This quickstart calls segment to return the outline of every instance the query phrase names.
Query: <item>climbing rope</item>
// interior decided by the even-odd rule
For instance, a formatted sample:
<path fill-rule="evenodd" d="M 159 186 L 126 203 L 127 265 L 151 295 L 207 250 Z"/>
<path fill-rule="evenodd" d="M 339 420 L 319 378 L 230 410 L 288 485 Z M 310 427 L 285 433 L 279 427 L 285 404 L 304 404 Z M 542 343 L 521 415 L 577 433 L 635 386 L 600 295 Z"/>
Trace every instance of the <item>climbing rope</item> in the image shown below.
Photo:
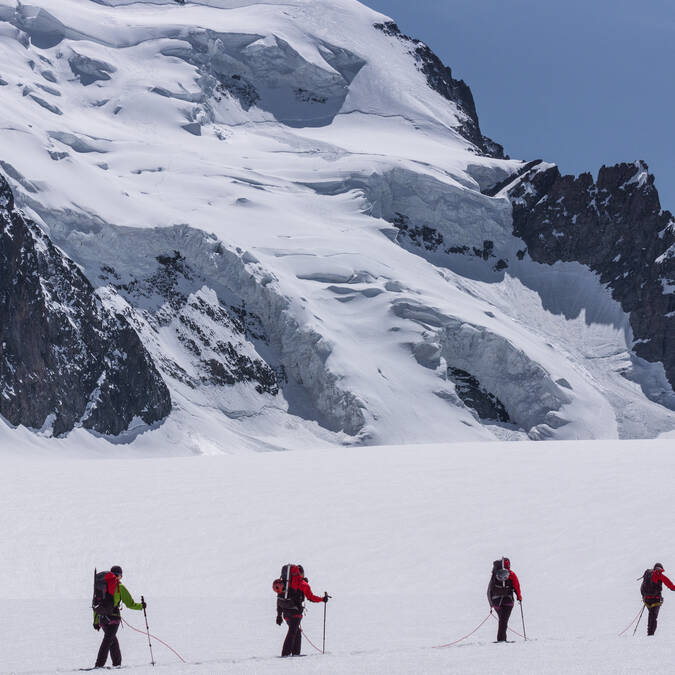
<path fill-rule="evenodd" d="M 492 614 L 492 609 L 489 614 L 485 618 L 475 629 L 468 634 L 450 643 L 445 644 L 436 646 L 433 648 L 444 648 L 452 646 L 466 639 L 472 635 L 480 629 L 489 619 Z"/>
<path fill-rule="evenodd" d="M 617 636 L 621 636 L 629 630 L 638 619 L 642 613 L 644 607 L 641 607 L 641 608 L 635 616 L 629 625 L 622 631 Z"/>
<path fill-rule="evenodd" d="M 321 649 L 316 646 L 307 635 L 305 631 L 301 629 L 302 634 L 309 643 L 317 652 L 322 653 L 323 653 Z"/>
<path fill-rule="evenodd" d="M 169 645 L 163 641 L 153 634 L 149 634 L 151 637 L 168 648 L 171 651 L 179 658 L 181 662 L 186 663 L 186 662 L 180 654 Z M 126 620 L 122 618 L 122 622 L 127 626 L 133 630 L 144 635 L 148 635 L 148 632 L 140 630 L 129 624 Z"/>

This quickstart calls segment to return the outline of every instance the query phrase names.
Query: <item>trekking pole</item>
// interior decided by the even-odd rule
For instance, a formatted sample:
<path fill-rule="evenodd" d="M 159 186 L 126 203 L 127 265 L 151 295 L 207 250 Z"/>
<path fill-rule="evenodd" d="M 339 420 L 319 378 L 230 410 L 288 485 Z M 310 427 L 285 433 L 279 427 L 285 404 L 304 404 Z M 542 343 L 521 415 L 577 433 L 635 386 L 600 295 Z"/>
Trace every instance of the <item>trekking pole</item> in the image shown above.
<path fill-rule="evenodd" d="M 625 627 L 618 635 L 618 637 L 620 637 L 630 629 L 635 623 L 641 615 L 642 611 L 643 608 L 644 610 L 644 606 L 642 603 L 642 608 L 638 611 L 628 626 Z"/>
<path fill-rule="evenodd" d="M 643 604 L 642 610 L 641 611 L 637 622 L 635 628 L 633 632 L 633 636 L 635 636 L 637 629 L 639 625 L 646 605 Z"/>
<path fill-rule="evenodd" d="M 525 627 L 523 610 L 522 605 L 522 601 L 519 601 L 523 631 L 523 636 L 525 641 L 527 641 L 526 632 Z"/>
<path fill-rule="evenodd" d="M 143 611 L 145 619 L 146 629 L 148 640 L 151 657 L 151 662 L 153 667 L 155 666 L 154 657 L 153 655 L 151 642 L 148 622 L 146 610 L 146 604 L 142 595 L 141 597 L 141 602 L 143 606 Z"/>
<path fill-rule="evenodd" d="M 323 633 L 323 645 L 322 653 L 325 654 L 326 631 L 326 613 L 327 599 L 333 597 L 324 592 L 324 600 Z"/>

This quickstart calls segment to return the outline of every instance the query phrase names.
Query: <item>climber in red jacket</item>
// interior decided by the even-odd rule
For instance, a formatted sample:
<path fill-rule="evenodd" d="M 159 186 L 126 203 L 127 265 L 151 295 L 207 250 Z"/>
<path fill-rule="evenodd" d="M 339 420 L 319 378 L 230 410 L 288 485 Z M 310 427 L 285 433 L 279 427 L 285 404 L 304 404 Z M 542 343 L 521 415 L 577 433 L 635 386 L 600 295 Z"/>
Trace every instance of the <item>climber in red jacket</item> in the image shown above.
<path fill-rule="evenodd" d="M 522 601 L 522 596 L 519 581 L 516 575 L 510 568 L 510 560 L 505 557 L 494 562 L 492 573 L 487 592 L 488 600 L 491 607 L 495 609 L 499 622 L 497 637 L 497 642 L 505 642 L 509 618 L 514 606 L 513 594 L 517 596 L 518 603 Z"/>
<path fill-rule="evenodd" d="M 664 569 L 662 563 L 656 563 L 651 570 L 646 570 L 642 580 L 641 591 L 643 601 L 649 612 L 648 617 L 648 636 L 654 635 L 657 627 L 657 619 L 660 608 L 663 603 L 662 588 L 664 583 L 671 590 L 675 590 L 675 585 L 664 573 Z"/>
<path fill-rule="evenodd" d="M 300 565 L 291 565 L 290 573 L 289 589 L 287 593 L 283 591 L 278 592 L 276 625 L 281 625 L 283 619 L 288 623 L 288 631 L 282 649 L 282 656 L 299 656 L 301 649 L 302 632 L 300 627 L 303 613 L 305 599 L 315 603 L 327 602 L 328 598 L 327 594 L 322 597 L 314 595 L 304 574 L 304 568 Z"/>

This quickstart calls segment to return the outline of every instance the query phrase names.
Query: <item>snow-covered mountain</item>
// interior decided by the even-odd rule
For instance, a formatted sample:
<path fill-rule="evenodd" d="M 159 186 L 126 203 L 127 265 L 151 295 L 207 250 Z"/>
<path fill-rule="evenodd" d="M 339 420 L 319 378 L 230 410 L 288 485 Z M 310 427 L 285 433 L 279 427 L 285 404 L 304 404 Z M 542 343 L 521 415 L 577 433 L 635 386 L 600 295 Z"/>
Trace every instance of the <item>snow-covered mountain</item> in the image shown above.
<path fill-rule="evenodd" d="M 480 128 L 471 91 L 422 43 L 403 34 L 391 20 L 353 0 L 146 0 L 35 0 L 29 4 L 0 0 L 0 171 L 4 177 L 0 202 L 0 336 L 0 439 L 61 449 L 71 441 L 101 449 L 110 441 L 133 441 L 135 449 L 178 453 L 313 445 L 512 439 L 653 437 L 675 429 L 675 220 L 662 207 L 645 163 L 637 162 L 602 169 L 597 179 L 567 177 L 549 162 L 512 160 Z"/>

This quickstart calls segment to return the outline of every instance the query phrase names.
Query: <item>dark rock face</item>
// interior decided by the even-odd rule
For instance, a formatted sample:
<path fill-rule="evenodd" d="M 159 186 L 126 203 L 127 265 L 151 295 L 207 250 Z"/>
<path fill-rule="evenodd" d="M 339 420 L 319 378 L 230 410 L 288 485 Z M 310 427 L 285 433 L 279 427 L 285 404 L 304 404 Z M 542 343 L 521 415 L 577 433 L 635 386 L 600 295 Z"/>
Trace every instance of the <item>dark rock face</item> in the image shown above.
<path fill-rule="evenodd" d="M 457 394 L 467 407 L 473 409 L 482 420 L 493 420 L 504 423 L 510 422 L 509 416 L 502 402 L 494 395 L 481 386 L 480 382 L 468 372 L 457 368 L 448 368 L 448 377 L 455 383 Z"/>
<path fill-rule="evenodd" d="M 481 259 L 486 262 L 491 260 L 493 270 L 498 272 L 508 267 L 508 263 L 504 259 L 500 258 L 495 261 L 496 257 L 494 253 L 494 242 L 487 239 L 482 241 L 482 247 L 463 245 L 446 245 L 443 234 L 436 229 L 427 225 L 414 225 L 410 223 L 409 217 L 397 211 L 394 217 L 389 221 L 401 232 L 396 241 L 409 247 L 415 247 L 427 252 L 461 255 Z"/>
<path fill-rule="evenodd" d="M 202 384 L 224 387 L 242 382 L 251 383 L 259 394 L 277 395 L 284 375 L 271 367 L 254 351 L 253 343 L 268 344 L 268 340 L 256 315 L 248 311 L 245 304 L 223 306 L 214 293 L 203 292 L 206 282 L 179 250 L 168 250 L 155 257 L 156 269 L 145 276 L 123 279 L 113 266 L 106 264 L 101 267 L 99 278 L 111 286 L 134 307 L 139 311 L 155 334 L 165 330 L 174 336 L 186 351 L 180 360 L 175 352 L 172 358 L 146 343 L 162 373 L 194 389 Z"/>
<path fill-rule="evenodd" d="M 15 210 L 13 196 L 7 182 L 0 176 L 0 413 L 12 424 L 38 428 L 51 426 L 53 435 L 62 435 L 78 425 L 106 435 L 116 435 L 126 430 L 136 416 L 149 425 L 163 419 L 171 410 L 169 391 L 136 333 L 124 319 L 105 310 L 91 285 L 74 263 L 58 250 L 38 227 Z"/>
<path fill-rule="evenodd" d="M 532 167 L 520 176 L 507 193 L 513 205 L 514 233 L 526 242 L 530 256 L 536 261 L 549 264 L 559 261 L 579 261 L 599 274 L 601 282 L 610 288 L 613 296 L 629 315 L 635 339 L 634 348 L 637 355 L 649 361 L 663 363 L 670 383 L 675 387 L 675 220 L 670 212 L 661 210 L 654 179 L 644 161 L 601 168 L 596 182 L 587 172 L 578 176 L 562 176 L 556 167 Z"/>
<path fill-rule="evenodd" d="M 374 28 L 388 35 L 409 43 L 410 47 L 410 53 L 416 60 L 418 69 L 426 76 L 428 85 L 446 99 L 455 103 L 467 116 L 467 120 L 460 128 L 460 133 L 477 147 L 487 156 L 498 158 L 504 158 L 503 147 L 489 138 L 482 135 L 471 89 L 463 80 L 455 80 L 449 67 L 445 66 L 432 50 L 424 43 L 401 32 L 396 23 L 392 22 L 374 24 Z"/>

